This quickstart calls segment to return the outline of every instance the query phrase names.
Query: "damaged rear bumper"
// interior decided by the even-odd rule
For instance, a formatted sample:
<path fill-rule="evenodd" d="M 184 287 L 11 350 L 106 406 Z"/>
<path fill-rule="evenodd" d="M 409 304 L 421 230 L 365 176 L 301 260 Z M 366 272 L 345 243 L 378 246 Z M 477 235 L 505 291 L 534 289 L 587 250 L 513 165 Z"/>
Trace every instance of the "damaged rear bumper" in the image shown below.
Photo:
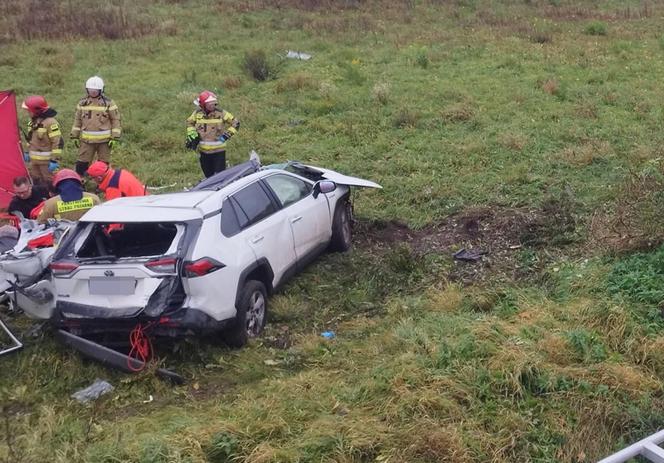
<path fill-rule="evenodd" d="M 131 373 L 141 370 L 145 367 L 145 363 L 136 359 L 92 341 L 62 330 L 58 330 L 56 336 L 60 341 L 80 352 L 85 356 L 95 360 L 107 366 Z M 163 379 L 166 379 L 176 384 L 184 384 L 184 378 L 176 373 L 166 369 L 160 368 L 156 370 L 156 374 Z"/>

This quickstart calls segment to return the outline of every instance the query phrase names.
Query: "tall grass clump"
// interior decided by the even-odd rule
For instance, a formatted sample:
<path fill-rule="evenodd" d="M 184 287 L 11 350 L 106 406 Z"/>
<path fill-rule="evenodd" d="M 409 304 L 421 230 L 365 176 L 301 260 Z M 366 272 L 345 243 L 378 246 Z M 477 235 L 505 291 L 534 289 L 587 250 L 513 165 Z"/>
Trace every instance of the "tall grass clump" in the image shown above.
<path fill-rule="evenodd" d="M 243 65 L 246 72 L 256 81 L 265 81 L 276 77 L 277 71 L 276 66 L 268 60 L 267 55 L 264 50 L 259 49 L 255 49 L 246 52 L 244 56 Z"/>
<path fill-rule="evenodd" d="M 585 34 L 595 36 L 606 36 L 608 31 L 606 23 L 599 21 L 593 21 L 586 26 L 584 30 Z"/>

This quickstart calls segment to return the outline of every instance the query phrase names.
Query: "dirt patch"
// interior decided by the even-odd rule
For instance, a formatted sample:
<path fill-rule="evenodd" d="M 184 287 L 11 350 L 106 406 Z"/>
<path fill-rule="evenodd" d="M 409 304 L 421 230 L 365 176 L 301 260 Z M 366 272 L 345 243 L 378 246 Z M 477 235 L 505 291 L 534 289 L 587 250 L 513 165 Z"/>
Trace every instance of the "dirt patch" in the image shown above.
<path fill-rule="evenodd" d="M 446 256 L 453 262 L 453 268 L 449 276 L 451 280 L 468 284 L 501 274 L 509 278 L 522 278 L 536 270 L 535 265 L 536 258 L 530 255 L 540 246 L 548 243 L 557 231 L 550 223 L 551 217 L 542 210 L 521 208 L 472 208 L 448 217 L 442 221 L 417 230 L 412 229 L 405 224 L 395 221 L 358 222 L 355 233 L 359 245 L 377 249 L 398 246 L 408 246 L 415 255 L 438 254 Z M 463 248 L 470 251 L 485 251 L 485 255 L 475 262 L 464 262 L 453 259 L 453 254 Z"/>

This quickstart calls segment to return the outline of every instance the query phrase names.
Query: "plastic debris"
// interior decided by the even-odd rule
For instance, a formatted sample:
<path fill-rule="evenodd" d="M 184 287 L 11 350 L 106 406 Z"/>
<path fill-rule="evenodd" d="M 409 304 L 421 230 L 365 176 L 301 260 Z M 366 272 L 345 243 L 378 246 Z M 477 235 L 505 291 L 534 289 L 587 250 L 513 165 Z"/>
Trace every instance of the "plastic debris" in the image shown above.
<path fill-rule="evenodd" d="M 276 366 L 281 364 L 282 362 L 278 360 L 266 359 L 265 361 L 264 359 L 264 364 L 268 366 Z"/>
<path fill-rule="evenodd" d="M 97 399 L 101 396 L 113 390 L 114 388 L 111 384 L 106 381 L 100 379 L 96 379 L 94 383 L 87 387 L 78 391 L 71 395 L 71 397 L 81 403 L 85 404 L 89 402 Z"/>
<path fill-rule="evenodd" d="M 312 58 L 312 55 L 298 51 L 288 50 L 286 56 L 287 58 L 303 60 L 308 60 Z"/>
<path fill-rule="evenodd" d="M 332 339 L 336 337 L 336 335 L 334 331 L 326 331 L 321 333 L 321 336 L 326 339 Z"/>
<path fill-rule="evenodd" d="M 467 250 L 463 248 L 452 255 L 453 257 L 458 260 L 471 262 L 475 262 L 481 260 L 482 256 L 487 254 L 487 251 L 479 250 Z"/>
<path fill-rule="evenodd" d="M 146 400 L 145 400 L 141 402 L 145 404 L 153 402 L 154 399 L 152 395 L 149 395 L 149 398 Z"/>

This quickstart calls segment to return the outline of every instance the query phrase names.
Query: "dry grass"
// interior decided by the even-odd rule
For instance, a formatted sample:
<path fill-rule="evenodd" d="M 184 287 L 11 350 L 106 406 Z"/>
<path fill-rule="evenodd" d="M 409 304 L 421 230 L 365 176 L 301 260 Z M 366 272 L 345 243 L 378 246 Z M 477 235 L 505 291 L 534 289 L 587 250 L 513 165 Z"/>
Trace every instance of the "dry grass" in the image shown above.
<path fill-rule="evenodd" d="M 320 84 L 308 73 L 299 72 L 288 76 L 278 81 L 275 87 L 275 91 L 278 93 L 282 93 L 288 91 L 295 91 L 308 90 L 318 88 Z"/>
<path fill-rule="evenodd" d="M 451 123 L 462 122 L 466 122 L 472 119 L 475 113 L 473 107 L 467 102 L 461 102 L 452 105 L 448 107 L 442 112 L 441 116 L 444 122 Z"/>
<path fill-rule="evenodd" d="M 234 76 L 230 76 L 225 78 L 222 82 L 222 85 L 224 89 L 237 89 L 241 87 L 242 85 L 242 79 L 238 77 Z"/>
<path fill-rule="evenodd" d="M 382 105 L 386 105 L 389 101 L 390 95 L 390 84 L 383 82 L 379 82 L 374 85 L 371 92 L 373 100 Z"/>
<path fill-rule="evenodd" d="M 591 139 L 584 141 L 579 145 L 568 147 L 558 153 L 558 157 L 565 162 L 574 166 L 587 166 L 597 161 L 607 159 L 615 155 L 610 143 L 603 140 Z"/>
<path fill-rule="evenodd" d="M 455 284 L 448 284 L 441 289 L 430 289 L 425 296 L 425 306 L 427 310 L 441 312 L 448 312 L 450 313 L 458 311 L 461 305 L 464 296 L 459 286 Z"/>
<path fill-rule="evenodd" d="M 525 135 L 516 133 L 502 133 L 498 138 L 498 143 L 502 146 L 513 151 L 521 151 L 525 148 L 528 143 L 529 139 Z"/>
<path fill-rule="evenodd" d="M 560 84 L 558 80 L 553 78 L 551 78 L 544 81 L 540 84 L 540 88 L 546 93 L 552 95 L 557 95 L 560 89 Z"/>
<path fill-rule="evenodd" d="M 88 38 L 101 37 L 107 39 L 119 39 L 136 38 L 153 34 L 175 35 L 177 31 L 176 23 L 171 20 L 157 21 L 142 10 L 139 4 L 124 1 L 119 3 L 94 4 L 78 0 L 66 2 L 51 2 L 46 8 L 40 0 L 5 0 L 0 5 L 0 42 L 16 42 L 20 40 L 51 39 L 67 39 L 81 37 Z"/>

